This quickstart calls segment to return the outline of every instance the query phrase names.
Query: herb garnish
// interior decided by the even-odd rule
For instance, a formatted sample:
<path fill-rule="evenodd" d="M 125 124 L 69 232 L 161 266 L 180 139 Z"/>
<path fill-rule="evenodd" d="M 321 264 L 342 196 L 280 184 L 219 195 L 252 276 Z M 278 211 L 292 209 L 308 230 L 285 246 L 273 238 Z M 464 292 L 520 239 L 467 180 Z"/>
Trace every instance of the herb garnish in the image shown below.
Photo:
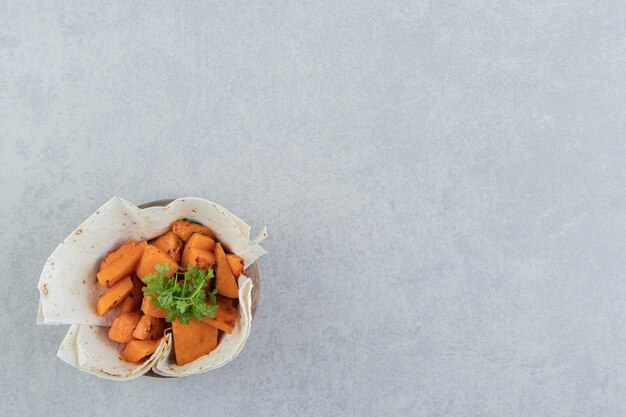
<path fill-rule="evenodd" d="M 200 320 L 204 317 L 214 318 L 217 310 L 216 299 L 217 290 L 207 291 L 208 281 L 214 277 L 213 268 L 204 271 L 190 265 L 186 271 L 176 271 L 169 279 L 166 275 L 170 266 L 166 263 L 155 265 L 155 272 L 146 275 L 142 280 L 147 284 L 142 290 L 145 295 L 149 296 L 152 304 L 166 312 L 166 322 L 172 322 L 178 317 L 181 323 L 189 323 L 192 317 Z M 206 302 L 207 296 L 210 303 Z"/>

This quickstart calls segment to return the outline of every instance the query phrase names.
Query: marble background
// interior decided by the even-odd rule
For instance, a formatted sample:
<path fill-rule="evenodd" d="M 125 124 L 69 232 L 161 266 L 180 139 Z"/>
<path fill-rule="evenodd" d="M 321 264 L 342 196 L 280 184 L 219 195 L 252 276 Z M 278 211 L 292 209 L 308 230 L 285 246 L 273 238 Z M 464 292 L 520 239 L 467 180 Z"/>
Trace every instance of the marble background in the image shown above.
<path fill-rule="evenodd" d="M 0 236 L 0 305 L 0 416 L 228 415 L 233 416 L 626 416 L 626 3 L 619 1 L 348 1 L 296 2 L 66 2 L 7 1 L 0 3 Z M 67 366 L 54 356 L 67 328 L 35 326 L 38 275 L 49 253 L 85 217 L 115 194 L 136 203 L 162 198 L 194 195 L 220 202 L 258 228 L 267 225 L 271 236 L 264 245 L 271 253 L 259 262 L 263 283 L 260 306 L 249 343 L 234 363 L 209 374 L 177 380 L 142 378 L 124 384 L 98 379 Z"/>

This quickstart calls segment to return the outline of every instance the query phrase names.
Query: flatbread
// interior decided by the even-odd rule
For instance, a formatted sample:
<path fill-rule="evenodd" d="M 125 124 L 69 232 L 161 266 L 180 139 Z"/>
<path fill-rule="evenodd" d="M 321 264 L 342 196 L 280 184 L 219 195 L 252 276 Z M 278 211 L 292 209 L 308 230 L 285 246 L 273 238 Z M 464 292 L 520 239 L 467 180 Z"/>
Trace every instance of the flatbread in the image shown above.
<path fill-rule="evenodd" d="M 171 335 L 167 333 L 154 353 L 142 363 L 139 364 L 123 361 L 120 356 L 125 344 L 115 342 L 110 340 L 107 335 L 108 331 L 108 327 L 82 325 L 78 327 L 78 332 L 75 343 L 77 356 L 78 367 L 94 375 L 109 379 L 124 380 L 133 379 L 146 373 L 157 359 L 162 356 L 163 352 L 168 349 L 171 344 Z"/>

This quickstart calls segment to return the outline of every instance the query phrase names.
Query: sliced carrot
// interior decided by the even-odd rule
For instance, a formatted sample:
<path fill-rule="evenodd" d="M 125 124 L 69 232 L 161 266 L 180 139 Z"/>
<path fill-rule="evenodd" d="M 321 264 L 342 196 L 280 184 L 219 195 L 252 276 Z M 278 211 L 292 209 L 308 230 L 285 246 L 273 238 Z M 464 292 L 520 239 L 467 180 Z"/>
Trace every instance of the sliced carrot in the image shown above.
<path fill-rule="evenodd" d="M 164 319 L 160 318 L 153 317 L 148 315 L 143 315 L 133 333 L 133 337 L 140 340 L 144 340 L 157 339 L 161 338 L 166 327 L 166 323 Z"/>
<path fill-rule="evenodd" d="M 215 245 L 215 241 L 211 237 L 204 235 L 200 233 L 194 233 L 189 239 L 185 245 L 182 255 L 181 264 L 182 268 L 187 268 L 191 258 L 190 256 L 190 252 L 192 248 L 203 249 L 209 251 L 213 251 Z"/>
<path fill-rule="evenodd" d="M 189 259 L 188 264 L 198 268 L 202 270 L 206 270 L 212 267 L 215 263 L 215 258 L 212 252 L 202 249 L 196 248 L 192 248 L 187 252 L 189 255 Z"/>
<path fill-rule="evenodd" d="M 219 295 L 216 296 L 216 297 L 218 305 L 224 305 L 232 307 L 236 307 L 235 302 L 237 300 L 230 298 L 229 298 Z"/>
<path fill-rule="evenodd" d="M 190 247 L 195 247 L 208 250 L 213 250 L 215 244 L 215 240 L 211 237 L 201 233 L 195 232 L 197 233 L 192 234 L 187 243 Z"/>
<path fill-rule="evenodd" d="M 167 327 L 168 327 L 168 323 L 162 318 L 152 317 L 152 323 L 149 335 L 148 334 L 148 339 L 153 340 L 162 338 Z"/>
<path fill-rule="evenodd" d="M 174 348 L 177 365 L 183 365 L 193 361 L 209 353 L 217 347 L 218 339 L 218 329 L 210 325 L 197 320 L 193 319 L 187 324 L 182 324 L 177 318 L 172 324 L 172 329 L 174 341 Z"/>
<path fill-rule="evenodd" d="M 144 250 L 143 254 L 136 268 L 136 273 L 139 278 L 143 279 L 146 275 L 155 271 L 155 265 L 166 263 L 169 265 L 169 271 L 166 272 L 166 276 L 171 277 L 178 269 L 178 264 L 170 257 L 155 246 L 151 245 L 147 245 Z"/>
<path fill-rule="evenodd" d="M 140 242 L 132 239 L 125 242 L 115 250 L 108 252 L 104 260 L 100 264 L 100 269 L 104 268 L 122 255 L 137 244 Z"/>
<path fill-rule="evenodd" d="M 96 310 L 97 314 L 101 316 L 105 314 L 117 305 L 131 293 L 133 286 L 132 280 L 130 276 L 126 276 L 112 287 L 100 296 L 97 303 Z"/>
<path fill-rule="evenodd" d="M 130 362 L 139 362 L 147 356 L 151 355 L 155 352 L 161 341 L 161 340 L 135 340 L 127 343 L 121 355 L 123 360 Z"/>
<path fill-rule="evenodd" d="M 133 337 L 140 340 L 144 340 L 147 339 L 151 329 L 151 316 L 143 315 L 140 320 L 135 329 L 133 333 Z"/>
<path fill-rule="evenodd" d="M 143 286 L 143 282 L 136 277 L 132 277 L 133 286 L 132 290 L 128 295 L 122 302 L 120 310 L 121 313 L 125 313 L 129 312 L 138 311 L 140 308 L 143 297 L 143 293 L 142 290 Z"/>
<path fill-rule="evenodd" d="M 238 288 L 237 283 L 229 264 L 221 243 L 217 242 L 215 246 L 216 264 L 216 287 L 221 295 L 231 298 L 238 298 Z"/>
<path fill-rule="evenodd" d="M 176 220 L 172 225 L 172 231 L 178 235 L 182 240 L 187 241 L 191 237 L 193 233 L 200 233 L 208 236 L 214 239 L 214 236 L 210 229 L 205 226 L 198 224 L 189 222 L 185 220 Z"/>
<path fill-rule="evenodd" d="M 133 246 L 116 259 L 102 269 L 97 274 L 97 278 L 101 285 L 110 288 L 118 281 L 124 277 L 132 273 L 142 256 L 147 245 L 147 241 L 141 241 Z"/>
<path fill-rule="evenodd" d="M 232 306 L 232 300 L 224 297 L 221 297 L 217 299 L 218 308 L 214 319 L 203 317 L 202 321 L 230 334 L 233 330 L 238 316 L 238 310 Z"/>
<path fill-rule="evenodd" d="M 171 231 L 170 231 L 153 240 L 151 244 L 155 246 L 159 249 L 166 254 L 176 262 L 180 262 L 181 253 L 183 246 L 183 242 L 180 237 Z"/>
<path fill-rule="evenodd" d="M 167 313 L 150 302 L 150 296 L 144 296 L 142 303 L 141 309 L 144 314 L 154 317 L 161 318 L 165 318 Z"/>
<path fill-rule="evenodd" d="M 232 272 L 235 278 L 239 277 L 243 271 L 243 259 L 240 257 L 234 254 L 226 254 L 226 256 Z"/>
<path fill-rule="evenodd" d="M 137 312 L 132 312 L 130 313 L 123 313 L 115 318 L 109 330 L 108 335 L 109 339 L 122 343 L 127 343 L 133 340 L 133 333 L 142 316 Z"/>

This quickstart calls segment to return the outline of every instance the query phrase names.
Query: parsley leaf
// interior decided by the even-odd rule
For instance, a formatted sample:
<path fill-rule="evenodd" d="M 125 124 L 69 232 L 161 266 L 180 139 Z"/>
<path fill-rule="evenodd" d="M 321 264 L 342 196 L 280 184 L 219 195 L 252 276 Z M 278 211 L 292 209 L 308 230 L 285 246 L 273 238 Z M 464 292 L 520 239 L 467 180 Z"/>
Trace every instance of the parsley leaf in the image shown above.
<path fill-rule="evenodd" d="M 171 322 L 178 318 L 181 323 L 189 323 L 192 317 L 200 320 L 204 317 L 214 318 L 218 308 L 215 295 L 218 290 L 208 291 L 208 281 L 215 277 L 212 269 L 204 271 L 190 265 L 186 271 L 175 272 L 170 278 L 165 274 L 170 271 L 168 263 L 155 265 L 155 272 L 146 275 L 142 280 L 147 284 L 142 290 L 145 295 L 150 296 L 151 303 L 166 312 L 166 321 Z"/>

